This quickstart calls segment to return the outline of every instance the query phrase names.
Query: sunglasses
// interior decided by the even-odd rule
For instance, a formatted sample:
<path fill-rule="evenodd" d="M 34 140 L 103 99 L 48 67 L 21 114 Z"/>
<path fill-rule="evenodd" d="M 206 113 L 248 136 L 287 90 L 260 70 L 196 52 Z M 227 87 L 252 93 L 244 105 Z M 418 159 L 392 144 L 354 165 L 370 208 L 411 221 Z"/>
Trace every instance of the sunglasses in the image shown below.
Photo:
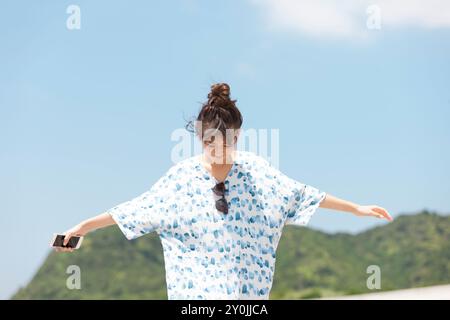
<path fill-rule="evenodd" d="M 212 189 L 215 194 L 221 197 L 220 199 L 216 200 L 216 201 L 215 205 L 217 210 L 226 214 L 228 213 L 228 204 L 224 196 L 225 194 L 225 186 L 224 182 L 219 182 L 221 183 L 217 183 Z"/>

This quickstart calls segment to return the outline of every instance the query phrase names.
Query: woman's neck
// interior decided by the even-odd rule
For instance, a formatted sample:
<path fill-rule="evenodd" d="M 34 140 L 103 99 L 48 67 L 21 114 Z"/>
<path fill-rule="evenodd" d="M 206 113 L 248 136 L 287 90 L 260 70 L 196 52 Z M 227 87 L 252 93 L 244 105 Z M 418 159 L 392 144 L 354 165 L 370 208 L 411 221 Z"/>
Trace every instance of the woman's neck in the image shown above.
<path fill-rule="evenodd" d="M 203 153 L 201 158 L 202 164 L 207 171 L 218 181 L 222 181 L 227 177 L 229 172 L 233 165 L 235 158 L 234 152 L 227 160 L 223 160 L 222 163 L 211 163 L 207 161 L 206 162 L 206 157 Z"/>

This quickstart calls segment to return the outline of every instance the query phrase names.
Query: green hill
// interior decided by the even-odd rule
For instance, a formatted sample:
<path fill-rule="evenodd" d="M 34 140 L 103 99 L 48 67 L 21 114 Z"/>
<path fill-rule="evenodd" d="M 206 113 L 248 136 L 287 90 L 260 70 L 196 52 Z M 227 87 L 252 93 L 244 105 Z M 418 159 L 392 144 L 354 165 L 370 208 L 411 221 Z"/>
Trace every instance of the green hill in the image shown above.
<path fill-rule="evenodd" d="M 378 265 L 381 269 L 381 290 L 388 290 L 450 283 L 450 216 L 443 216 L 425 211 L 415 215 L 405 215 L 398 217 L 391 223 L 354 235 L 342 233 L 330 234 L 306 228 L 286 226 L 278 248 L 274 282 L 270 299 L 282 299 L 312 298 L 339 294 L 348 294 L 374 292 L 366 288 L 367 266 Z M 165 271 L 161 244 L 156 232 L 133 241 L 127 241 L 117 227 L 112 227 L 94 232 L 85 238 L 82 249 L 73 254 L 59 254 L 51 252 L 30 283 L 15 294 L 12 299 L 166 299 Z M 70 265 L 78 265 L 81 269 L 81 290 L 69 290 L 66 286 L 66 268 Z"/>

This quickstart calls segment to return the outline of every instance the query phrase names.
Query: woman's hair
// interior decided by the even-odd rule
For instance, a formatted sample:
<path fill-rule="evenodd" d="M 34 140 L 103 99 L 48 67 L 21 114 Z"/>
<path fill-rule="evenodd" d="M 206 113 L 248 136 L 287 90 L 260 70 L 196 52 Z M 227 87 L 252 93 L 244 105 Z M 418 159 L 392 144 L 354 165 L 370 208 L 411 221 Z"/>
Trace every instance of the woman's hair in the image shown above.
<path fill-rule="evenodd" d="M 202 104 L 202 107 L 196 119 L 188 122 L 186 129 L 196 134 L 201 139 L 203 139 L 204 134 L 207 130 L 212 129 L 219 130 L 223 135 L 224 140 L 226 138 L 226 129 L 240 129 L 243 121 L 242 115 L 236 105 L 236 100 L 232 100 L 230 97 L 230 86 L 225 83 L 218 83 L 211 85 L 211 90 L 208 94 L 208 100 Z"/>

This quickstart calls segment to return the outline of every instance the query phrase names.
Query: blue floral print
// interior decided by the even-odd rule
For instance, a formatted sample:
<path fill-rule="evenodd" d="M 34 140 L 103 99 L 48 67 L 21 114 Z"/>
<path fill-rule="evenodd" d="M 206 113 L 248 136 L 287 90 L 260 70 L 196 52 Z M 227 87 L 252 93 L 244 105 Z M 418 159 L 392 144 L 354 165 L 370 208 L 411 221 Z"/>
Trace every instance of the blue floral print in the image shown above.
<path fill-rule="evenodd" d="M 323 191 L 290 178 L 277 169 L 262 157 L 250 152 L 237 150 L 235 160 L 225 180 L 225 195 L 229 208 L 228 215 L 218 211 L 215 206 L 215 195 L 212 190 L 217 181 L 203 166 L 198 155 L 183 160 L 174 165 L 146 192 L 135 198 L 120 204 L 108 210 L 111 215 L 127 239 L 131 240 L 154 231 L 158 233 L 163 248 L 168 295 L 168 299 L 268 299 L 272 285 L 276 258 L 276 249 L 285 225 L 305 226 L 326 195 Z"/>

